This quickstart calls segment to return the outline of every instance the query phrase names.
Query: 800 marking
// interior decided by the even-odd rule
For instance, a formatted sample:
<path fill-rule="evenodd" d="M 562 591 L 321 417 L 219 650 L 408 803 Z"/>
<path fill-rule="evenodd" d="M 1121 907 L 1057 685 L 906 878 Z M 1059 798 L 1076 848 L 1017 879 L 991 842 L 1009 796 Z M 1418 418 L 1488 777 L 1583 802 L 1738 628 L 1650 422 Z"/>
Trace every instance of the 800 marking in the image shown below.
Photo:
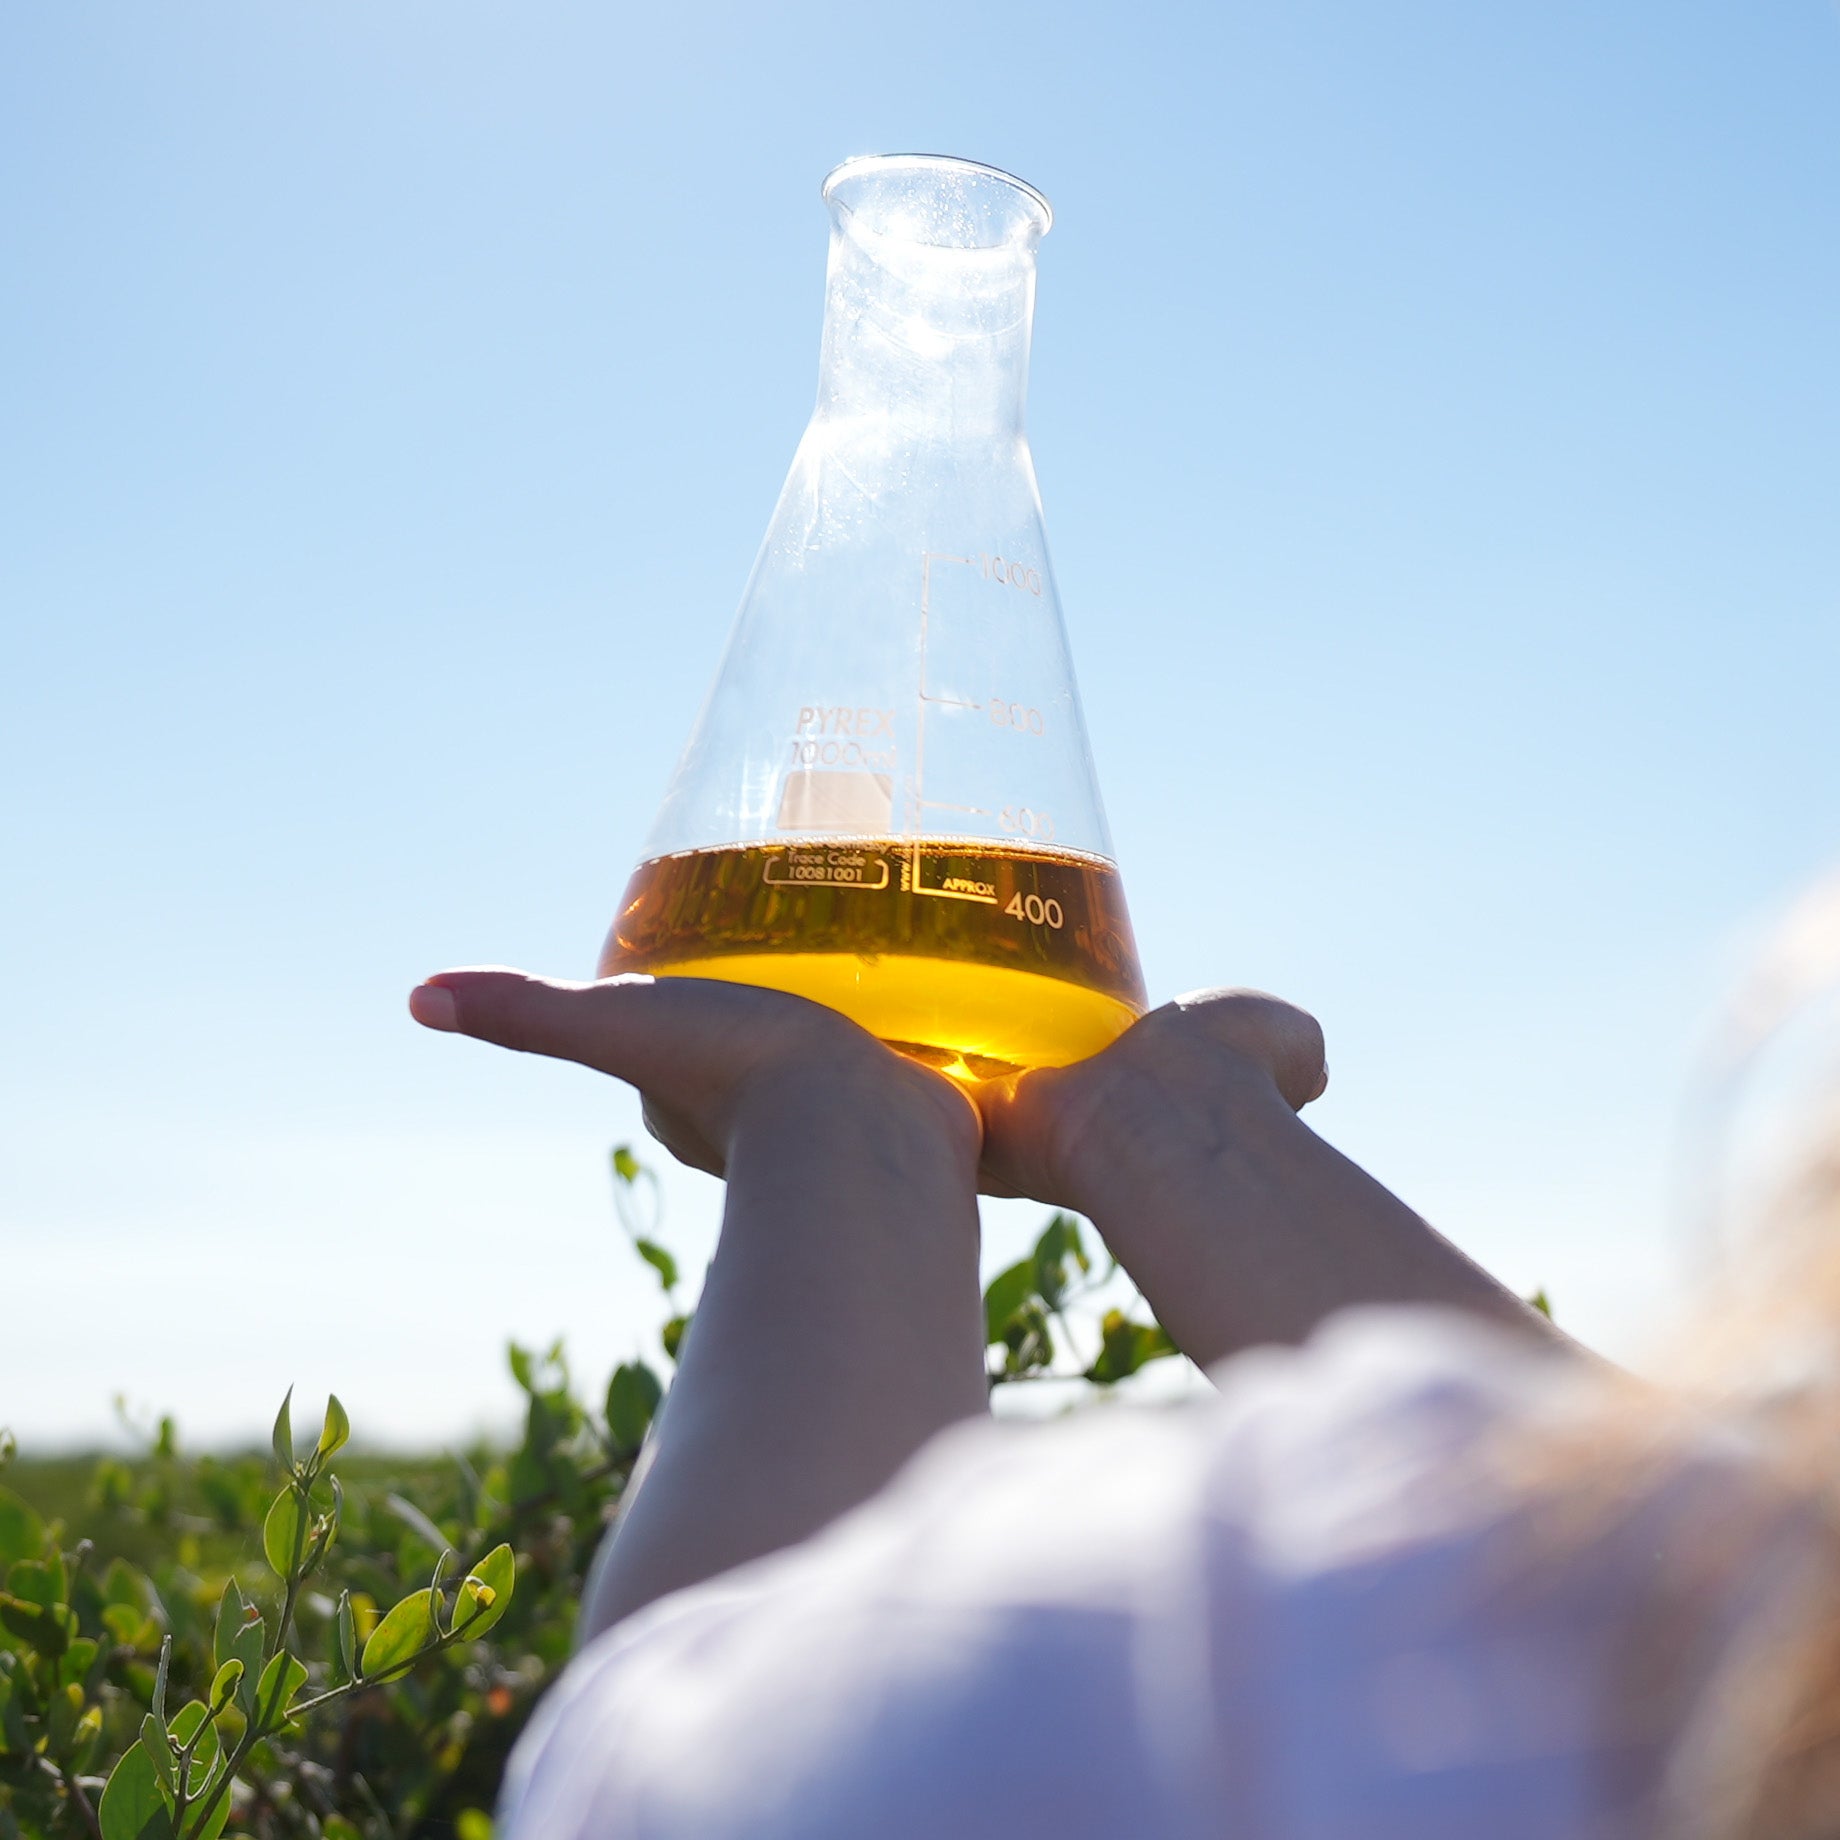
<path fill-rule="evenodd" d="M 992 725 L 1036 736 L 1041 736 L 1045 731 L 1044 717 L 1039 709 L 992 696 L 987 705 Z"/>

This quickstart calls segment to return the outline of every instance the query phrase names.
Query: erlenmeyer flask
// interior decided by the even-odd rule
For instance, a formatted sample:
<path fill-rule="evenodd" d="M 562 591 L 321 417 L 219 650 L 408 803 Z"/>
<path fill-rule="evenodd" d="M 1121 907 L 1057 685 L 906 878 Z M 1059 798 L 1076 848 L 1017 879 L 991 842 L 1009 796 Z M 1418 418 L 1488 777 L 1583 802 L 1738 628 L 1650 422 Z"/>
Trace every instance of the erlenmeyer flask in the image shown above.
<path fill-rule="evenodd" d="M 823 186 L 832 221 L 818 398 L 742 600 L 724 657 L 606 943 L 599 968 L 728 979 L 789 990 L 839 1009 L 894 1046 L 968 1081 L 1076 1060 L 1105 1046 L 1143 1010 L 1144 988 L 1092 765 L 1049 560 L 1024 418 L 1037 243 L 1051 222 L 1047 202 L 1028 185 L 988 167 L 935 156 L 883 156 L 847 161 Z"/>

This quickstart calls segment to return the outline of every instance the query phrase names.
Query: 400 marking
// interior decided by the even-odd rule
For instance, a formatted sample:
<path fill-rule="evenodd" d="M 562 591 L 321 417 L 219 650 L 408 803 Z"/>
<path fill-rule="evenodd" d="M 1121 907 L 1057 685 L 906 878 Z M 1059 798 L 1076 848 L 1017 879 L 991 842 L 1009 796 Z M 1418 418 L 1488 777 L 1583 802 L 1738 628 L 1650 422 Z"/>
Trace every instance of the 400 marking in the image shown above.
<path fill-rule="evenodd" d="M 1064 924 L 1064 914 L 1060 903 L 1051 897 L 1046 899 L 1032 892 L 1026 896 L 1019 892 L 1003 907 L 1004 914 L 1038 925 L 1045 925 L 1053 929 L 1060 929 Z"/>

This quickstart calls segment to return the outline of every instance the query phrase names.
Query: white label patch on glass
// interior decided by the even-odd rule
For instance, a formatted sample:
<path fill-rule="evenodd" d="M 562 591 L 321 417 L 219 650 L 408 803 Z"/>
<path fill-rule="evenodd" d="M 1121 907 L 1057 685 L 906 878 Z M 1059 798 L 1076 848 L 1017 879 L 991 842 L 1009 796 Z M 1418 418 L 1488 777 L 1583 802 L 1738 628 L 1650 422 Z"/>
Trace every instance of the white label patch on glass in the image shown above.
<path fill-rule="evenodd" d="M 792 772 L 785 781 L 775 825 L 782 831 L 808 831 L 889 835 L 892 815 L 892 775 L 804 769 Z"/>

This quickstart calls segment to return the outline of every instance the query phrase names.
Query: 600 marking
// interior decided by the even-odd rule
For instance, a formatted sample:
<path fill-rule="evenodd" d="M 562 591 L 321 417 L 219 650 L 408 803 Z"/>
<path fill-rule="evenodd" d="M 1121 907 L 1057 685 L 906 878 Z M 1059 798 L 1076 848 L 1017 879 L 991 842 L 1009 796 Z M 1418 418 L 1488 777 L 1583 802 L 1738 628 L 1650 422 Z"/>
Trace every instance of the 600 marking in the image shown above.
<path fill-rule="evenodd" d="M 1010 806 L 1002 809 L 999 815 L 1000 824 L 1006 832 L 1045 842 L 1053 839 L 1055 832 L 1054 823 L 1050 814 L 1024 806 Z"/>

